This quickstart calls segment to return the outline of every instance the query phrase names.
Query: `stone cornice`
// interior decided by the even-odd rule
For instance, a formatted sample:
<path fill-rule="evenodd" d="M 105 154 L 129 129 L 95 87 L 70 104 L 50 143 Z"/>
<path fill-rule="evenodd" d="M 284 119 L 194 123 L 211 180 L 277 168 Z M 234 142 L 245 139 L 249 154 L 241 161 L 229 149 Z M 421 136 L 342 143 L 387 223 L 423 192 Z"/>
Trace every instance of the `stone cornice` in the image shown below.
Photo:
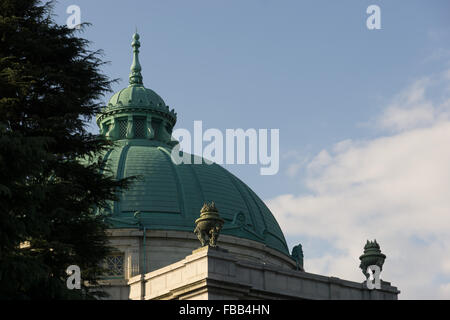
<path fill-rule="evenodd" d="M 173 127 L 177 120 L 177 114 L 173 111 L 167 111 L 155 108 L 149 107 L 134 107 L 130 106 L 130 107 L 106 108 L 101 114 L 97 115 L 97 120 L 95 121 L 99 124 L 108 117 L 117 115 L 121 114 L 140 113 L 156 115 L 169 120 L 171 126 Z"/>

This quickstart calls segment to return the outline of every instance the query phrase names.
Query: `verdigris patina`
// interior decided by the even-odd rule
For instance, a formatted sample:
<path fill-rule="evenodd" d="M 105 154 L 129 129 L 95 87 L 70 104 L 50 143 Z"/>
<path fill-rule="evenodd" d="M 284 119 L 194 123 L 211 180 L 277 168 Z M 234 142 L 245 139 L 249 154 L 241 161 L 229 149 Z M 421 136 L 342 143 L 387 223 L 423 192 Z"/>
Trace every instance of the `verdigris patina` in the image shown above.
<path fill-rule="evenodd" d="M 291 253 L 292 258 L 296 261 L 296 266 L 297 270 L 303 270 L 303 262 L 304 256 L 301 243 L 299 244 L 293 248 L 292 251 L 292 255 Z"/>
<path fill-rule="evenodd" d="M 367 268 L 372 265 L 375 265 L 379 267 L 381 272 L 383 265 L 387 255 L 382 254 L 380 249 L 380 245 L 378 244 L 376 240 L 372 241 L 367 240 L 366 244 L 364 247 L 364 254 L 359 257 L 361 261 L 360 266 L 364 275 L 369 278 L 369 274 L 367 272 Z"/>
<path fill-rule="evenodd" d="M 224 220 L 220 217 L 217 209 L 214 202 L 209 203 L 205 203 L 201 209 L 200 213 L 200 218 L 196 219 L 196 227 L 194 231 L 200 241 L 202 246 L 208 245 L 212 247 L 216 247 L 218 237 L 224 223 Z"/>

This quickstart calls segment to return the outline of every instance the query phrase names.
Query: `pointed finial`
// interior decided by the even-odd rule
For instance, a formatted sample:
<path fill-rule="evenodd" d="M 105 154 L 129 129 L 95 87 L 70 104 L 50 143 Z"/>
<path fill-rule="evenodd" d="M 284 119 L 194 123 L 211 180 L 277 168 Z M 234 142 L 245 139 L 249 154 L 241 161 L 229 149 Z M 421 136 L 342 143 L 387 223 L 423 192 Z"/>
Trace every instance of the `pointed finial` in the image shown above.
<path fill-rule="evenodd" d="M 133 49 L 133 61 L 131 66 L 130 71 L 129 81 L 130 85 L 142 85 L 143 83 L 143 78 L 141 74 L 141 70 L 142 70 L 139 60 L 139 51 L 140 45 L 139 38 L 140 38 L 136 27 L 136 31 L 133 37 L 132 45 Z"/>

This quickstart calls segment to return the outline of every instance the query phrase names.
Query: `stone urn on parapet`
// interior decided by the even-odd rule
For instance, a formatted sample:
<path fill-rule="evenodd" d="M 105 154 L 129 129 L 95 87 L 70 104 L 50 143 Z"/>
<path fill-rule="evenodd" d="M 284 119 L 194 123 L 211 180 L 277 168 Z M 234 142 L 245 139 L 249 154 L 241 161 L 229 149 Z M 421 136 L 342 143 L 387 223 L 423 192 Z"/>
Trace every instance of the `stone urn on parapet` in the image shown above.
<path fill-rule="evenodd" d="M 370 275 L 367 272 L 367 267 L 375 265 L 379 267 L 381 272 L 384 263 L 387 256 L 381 253 L 380 246 L 376 240 L 372 241 L 367 240 L 367 241 L 364 247 L 364 253 L 358 258 L 361 260 L 360 267 L 363 273 L 367 279 Z"/>
<path fill-rule="evenodd" d="M 205 203 L 201 209 L 200 213 L 200 217 L 195 221 L 196 227 L 194 231 L 201 243 L 202 247 L 208 245 L 211 247 L 216 247 L 218 237 L 224 223 L 224 220 L 220 217 L 217 209 L 214 202 L 209 203 Z"/>

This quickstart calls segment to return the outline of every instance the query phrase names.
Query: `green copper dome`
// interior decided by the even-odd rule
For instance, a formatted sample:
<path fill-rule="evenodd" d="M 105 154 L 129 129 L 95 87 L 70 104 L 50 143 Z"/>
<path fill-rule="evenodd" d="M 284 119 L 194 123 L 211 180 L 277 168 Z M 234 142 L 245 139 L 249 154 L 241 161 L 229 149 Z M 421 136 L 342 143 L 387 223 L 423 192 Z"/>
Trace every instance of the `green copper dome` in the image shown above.
<path fill-rule="evenodd" d="M 137 86 L 133 85 L 123 89 L 113 95 L 109 101 L 107 107 L 112 109 L 122 107 L 141 107 L 158 109 L 164 112 L 167 108 L 166 104 L 160 96 L 152 90 L 146 88 L 142 86 Z"/>
<path fill-rule="evenodd" d="M 106 166 L 118 179 L 129 176 L 139 176 L 132 186 L 120 195 L 120 201 L 112 203 L 105 213 L 113 228 L 138 228 L 138 222 L 135 216 L 135 211 L 140 211 L 140 224 L 151 230 L 175 230 L 193 232 L 196 220 L 204 203 L 214 201 L 225 222 L 221 233 L 262 243 L 289 256 L 288 250 L 284 236 L 275 218 L 261 199 L 244 183 L 218 164 L 206 164 L 203 160 L 193 160 L 197 156 L 188 155 L 192 163 L 174 164 L 171 153 L 176 142 L 172 141 L 170 133 L 176 121 L 176 115 L 173 110 L 169 111 L 162 98 L 153 91 L 142 86 L 141 69 L 136 51 L 139 37 L 135 35 L 133 43 L 134 55 L 130 78 L 130 86 L 114 94 L 102 113 L 96 118 L 102 133 L 116 142 L 116 147 L 105 154 Z"/>
<path fill-rule="evenodd" d="M 156 140 L 171 144 L 171 133 L 176 121 L 176 114 L 174 110 L 170 110 L 163 100 L 157 93 L 150 89 L 144 87 L 141 71 L 142 69 L 139 60 L 139 36 L 136 32 L 133 36 L 132 48 L 133 46 L 133 61 L 130 69 L 129 86 L 114 94 L 109 101 L 107 105 L 97 117 L 97 123 L 100 129 L 100 133 L 112 140 L 131 139 L 147 139 Z"/>
<path fill-rule="evenodd" d="M 106 155 L 108 168 L 116 173 L 117 178 L 129 176 L 139 176 L 131 188 L 123 193 L 120 200 L 112 205 L 109 211 L 109 219 L 115 228 L 127 228 L 136 226 L 135 212 L 140 211 L 141 223 L 149 229 L 162 230 L 177 230 L 193 232 L 195 225 L 195 220 L 199 217 L 201 208 L 204 203 L 214 201 L 225 223 L 221 233 L 253 240 L 263 243 L 286 254 L 288 250 L 283 234 L 277 222 L 263 201 L 244 183 L 235 176 L 222 167 L 216 164 L 195 164 L 194 156 L 191 155 L 191 164 L 176 164 L 171 158 L 172 147 L 155 141 L 138 140 L 120 141 L 118 146 Z"/>

